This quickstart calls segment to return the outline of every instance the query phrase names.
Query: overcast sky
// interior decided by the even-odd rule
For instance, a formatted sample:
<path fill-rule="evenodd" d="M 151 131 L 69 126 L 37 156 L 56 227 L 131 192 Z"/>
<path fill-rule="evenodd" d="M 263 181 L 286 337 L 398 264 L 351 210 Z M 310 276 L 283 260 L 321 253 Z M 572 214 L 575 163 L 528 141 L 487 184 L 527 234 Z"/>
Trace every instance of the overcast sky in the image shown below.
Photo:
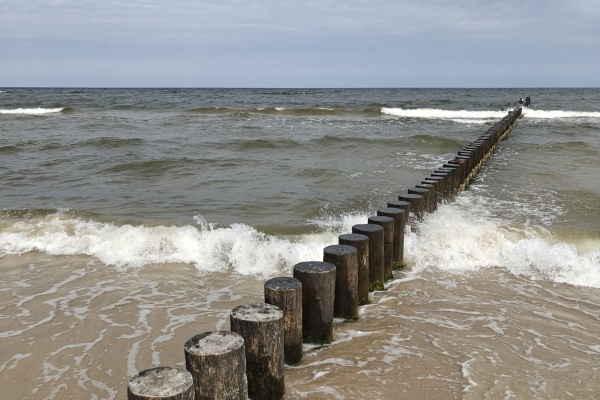
<path fill-rule="evenodd" d="M 600 0 L 448 0 L 367 0 L 243 0 L 0 0 L 0 86 L 133 87 L 600 87 Z"/>

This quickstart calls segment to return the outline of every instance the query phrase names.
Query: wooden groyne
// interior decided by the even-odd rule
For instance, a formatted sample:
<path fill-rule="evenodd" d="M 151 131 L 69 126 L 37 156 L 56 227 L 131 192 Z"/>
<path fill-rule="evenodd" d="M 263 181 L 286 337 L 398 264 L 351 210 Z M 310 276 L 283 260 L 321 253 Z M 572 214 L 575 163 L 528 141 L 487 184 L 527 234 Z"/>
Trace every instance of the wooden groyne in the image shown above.
<path fill-rule="evenodd" d="M 325 344 L 333 341 L 333 317 L 349 320 L 358 320 L 358 307 L 369 302 L 368 293 L 384 289 L 384 282 L 393 279 L 393 269 L 402 267 L 404 260 L 404 235 L 406 224 L 415 230 L 425 214 L 434 212 L 440 204 L 449 202 L 461 191 L 465 189 L 499 142 L 507 135 L 512 125 L 523 113 L 519 106 L 492 126 L 478 138 L 460 150 L 454 158 L 444 163 L 421 181 L 383 206 L 363 224 L 354 225 L 351 232 L 339 236 L 339 244 L 326 247 L 323 251 L 323 260 L 300 262 L 293 267 L 293 277 L 280 277 L 271 279 L 265 283 L 265 303 L 239 305 L 230 312 L 231 332 L 204 332 L 192 337 L 185 344 L 186 369 L 167 367 L 149 368 L 131 378 L 128 387 L 128 400 L 152 399 L 157 400 L 243 399 L 281 399 L 285 396 L 284 362 L 291 365 L 302 362 L 302 343 Z"/>

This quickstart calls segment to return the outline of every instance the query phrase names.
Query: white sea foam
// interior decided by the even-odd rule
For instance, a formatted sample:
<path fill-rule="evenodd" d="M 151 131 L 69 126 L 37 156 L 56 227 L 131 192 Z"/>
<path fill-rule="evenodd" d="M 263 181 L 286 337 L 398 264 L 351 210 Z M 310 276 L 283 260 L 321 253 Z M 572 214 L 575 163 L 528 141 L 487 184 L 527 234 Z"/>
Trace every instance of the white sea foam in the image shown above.
<path fill-rule="evenodd" d="M 94 257 L 106 264 L 121 267 L 142 267 L 147 264 L 164 263 L 191 263 L 201 272 L 232 272 L 237 274 L 266 277 L 283 272 L 289 273 L 294 264 L 303 261 L 322 259 L 322 249 L 326 246 L 337 242 L 337 234 L 333 232 L 318 233 L 289 239 L 266 235 L 247 225 L 235 223 L 228 227 L 205 226 L 202 230 L 194 226 L 149 226 L 118 225 L 70 217 L 67 213 L 60 212 L 37 219 L 20 220 L 0 231 L 0 254 L 21 254 L 33 251 L 39 251 L 54 255 L 86 255 Z"/>
<path fill-rule="evenodd" d="M 418 271 L 428 268 L 437 268 L 451 272 L 464 273 L 490 267 L 499 267 L 507 270 L 513 274 L 581 286 L 600 288 L 600 242 L 589 251 L 578 250 L 574 244 L 561 242 L 555 243 L 548 238 L 541 236 L 540 230 L 514 227 L 497 220 L 491 220 L 484 214 L 479 214 L 470 204 L 453 204 L 440 207 L 436 213 L 430 216 L 419 226 L 418 233 L 410 232 L 405 236 L 405 261 Z"/>
<path fill-rule="evenodd" d="M 574 111 L 552 110 L 540 110 L 527 108 L 523 108 L 523 116 L 528 118 L 543 119 L 556 119 L 579 118 L 600 118 L 600 112 L 592 112 Z"/>
<path fill-rule="evenodd" d="M 148 264 L 167 263 L 184 263 L 194 265 L 200 273 L 218 272 L 267 277 L 282 273 L 291 273 L 291 268 L 298 262 L 322 259 L 323 247 L 337 243 L 338 234 L 352 232 L 352 225 L 366 223 L 367 215 L 347 215 L 341 218 L 334 217 L 313 221 L 321 226 L 320 232 L 289 237 L 279 237 L 262 233 L 245 224 L 235 224 L 225 227 L 212 226 L 197 218 L 200 226 L 172 226 L 118 225 L 73 217 L 67 212 L 61 211 L 44 217 L 23 219 L 4 225 L 0 233 L 0 254 L 21 254 L 37 250 L 53 255 L 85 255 L 93 257 L 108 265 L 126 268 L 141 268 Z M 542 230 L 511 226 L 510 222 L 493 219 L 483 212 L 479 213 L 466 197 L 459 202 L 442 206 L 419 226 L 417 233 L 408 231 L 405 237 L 405 260 L 416 273 L 427 268 L 436 268 L 457 273 L 465 273 L 491 267 L 503 268 L 514 274 L 576 285 L 600 288 L 600 244 L 597 239 L 589 238 L 597 243 L 582 249 L 570 243 L 558 242 Z"/>
<path fill-rule="evenodd" d="M 385 107 L 380 110 L 384 114 L 407 118 L 436 119 L 447 119 L 462 123 L 483 123 L 488 122 L 491 120 L 500 119 L 507 115 L 507 111 L 479 111 L 457 110 L 449 110 L 425 108 L 412 109 L 392 108 L 387 108 Z"/>
<path fill-rule="evenodd" d="M 0 109 L 0 114 L 25 114 L 36 115 L 52 113 L 57 113 L 63 111 L 64 107 L 59 108 L 28 108 L 6 109 Z"/>

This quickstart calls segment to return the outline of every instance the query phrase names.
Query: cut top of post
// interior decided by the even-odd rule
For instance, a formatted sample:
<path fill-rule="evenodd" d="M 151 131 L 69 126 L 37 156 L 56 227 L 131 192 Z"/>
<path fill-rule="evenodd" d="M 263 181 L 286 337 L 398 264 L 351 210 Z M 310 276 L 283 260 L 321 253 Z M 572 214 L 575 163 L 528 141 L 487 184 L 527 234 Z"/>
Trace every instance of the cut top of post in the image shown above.
<path fill-rule="evenodd" d="M 336 269 L 335 265 L 327 262 L 319 261 L 310 261 L 306 262 L 301 262 L 295 265 L 294 269 L 302 272 L 313 273 L 322 273 L 327 274 Z"/>
<path fill-rule="evenodd" d="M 377 214 L 381 214 L 381 216 L 385 216 L 400 215 L 404 214 L 404 210 L 400 208 L 388 207 L 382 207 L 377 210 Z"/>
<path fill-rule="evenodd" d="M 291 277 L 277 277 L 269 280 L 265 282 L 265 287 L 278 291 L 292 291 L 302 288 L 302 283 L 298 279 Z"/>
<path fill-rule="evenodd" d="M 343 234 L 339 236 L 339 240 L 345 242 L 346 244 L 352 242 L 361 242 L 369 239 L 368 236 L 360 234 L 356 234 L 352 233 L 353 234 Z"/>
<path fill-rule="evenodd" d="M 193 384 L 193 378 L 190 372 L 184 369 L 166 366 L 162 367 L 151 368 L 143 371 L 134 376 L 130 381 L 128 387 L 131 392 L 138 395 L 141 394 L 145 396 L 160 397 L 173 396 L 187 391 Z"/>
<path fill-rule="evenodd" d="M 283 318 L 283 312 L 279 307 L 266 303 L 254 303 L 237 306 L 233 309 L 230 314 L 234 319 L 239 320 L 257 322 L 264 322 L 275 321 Z"/>
<path fill-rule="evenodd" d="M 185 346 L 186 351 L 198 355 L 213 355 L 227 353 L 238 348 L 244 344 L 244 340 L 238 333 L 223 331 L 221 332 L 207 332 L 197 335 L 186 341 Z"/>
<path fill-rule="evenodd" d="M 408 193 L 410 194 L 404 194 L 399 196 L 399 199 L 410 199 L 415 200 L 422 199 L 422 196 L 420 195 L 414 194 Z"/>
<path fill-rule="evenodd" d="M 354 253 L 357 253 L 357 249 L 354 247 L 349 245 L 339 244 L 337 245 L 331 245 L 326 247 L 325 246 L 324 253 L 329 254 L 338 255 L 342 255 Z"/>
<path fill-rule="evenodd" d="M 357 224 L 352 227 L 353 232 L 356 233 L 368 233 L 379 232 L 383 232 L 384 228 L 382 226 L 374 224 Z"/>

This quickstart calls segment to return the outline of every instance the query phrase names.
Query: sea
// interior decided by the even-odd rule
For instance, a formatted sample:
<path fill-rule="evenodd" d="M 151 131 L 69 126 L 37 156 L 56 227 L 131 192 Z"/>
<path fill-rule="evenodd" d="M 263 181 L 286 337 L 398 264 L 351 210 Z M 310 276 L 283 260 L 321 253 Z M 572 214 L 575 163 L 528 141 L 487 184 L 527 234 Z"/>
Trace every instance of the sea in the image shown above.
<path fill-rule="evenodd" d="M 596 399 L 600 389 L 600 88 L 422 89 L 0 88 L 0 383 L 2 399 L 125 399 L 128 380 L 142 370 L 163 365 L 184 366 L 184 341 L 201 332 L 229 330 L 229 310 L 241 304 L 262 302 L 265 279 L 291 275 L 295 263 L 322 260 L 325 248 L 427 176 L 515 108 L 520 97 L 530 96 L 532 101 L 463 192 L 405 231 L 405 267 L 361 308 L 358 321 L 336 320 L 332 345 L 304 347 L 304 360 L 285 369 L 286 399 Z"/>

